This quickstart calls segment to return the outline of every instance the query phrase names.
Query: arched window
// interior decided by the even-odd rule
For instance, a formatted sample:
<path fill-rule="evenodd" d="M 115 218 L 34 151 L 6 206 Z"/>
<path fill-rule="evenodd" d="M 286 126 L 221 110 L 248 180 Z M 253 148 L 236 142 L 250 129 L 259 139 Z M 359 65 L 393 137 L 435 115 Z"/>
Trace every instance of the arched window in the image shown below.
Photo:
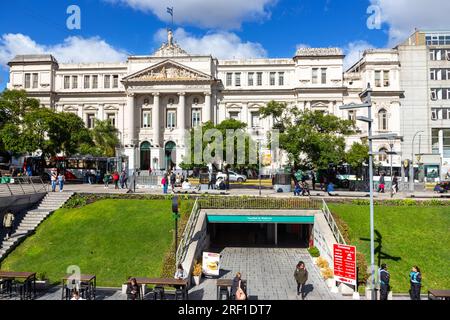
<path fill-rule="evenodd" d="M 388 129 L 388 117 L 387 112 L 385 109 L 381 109 L 380 111 L 379 109 L 378 115 L 379 131 L 387 131 Z"/>
<path fill-rule="evenodd" d="M 381 154 L 378 156 L 378 160 L 381 162 L 383 162 L 387 160 L 387 156 L 386 152 L 388 151 L 387 148 L 383 147 L 382 146 L 379 150 L 379 152 L 383 152 L 383 154 Z"/>

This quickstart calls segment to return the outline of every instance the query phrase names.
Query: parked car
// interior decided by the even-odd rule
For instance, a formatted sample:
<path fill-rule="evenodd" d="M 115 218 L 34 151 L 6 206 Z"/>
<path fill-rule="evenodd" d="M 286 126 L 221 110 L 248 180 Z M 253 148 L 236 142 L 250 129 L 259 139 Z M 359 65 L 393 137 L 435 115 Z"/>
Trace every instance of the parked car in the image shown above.
<path fill-rule="evenodd" d="M 247 179 L 248 178 L 244 175 L 239 174 L 232 171 L 228 171 L 229 177 L 229 181 L 232 182 L 237 182 L 241 183 L 246 181 Z M 216 177 L 217 179 L 226 177 L 226 173 L 219 172 Z"/>

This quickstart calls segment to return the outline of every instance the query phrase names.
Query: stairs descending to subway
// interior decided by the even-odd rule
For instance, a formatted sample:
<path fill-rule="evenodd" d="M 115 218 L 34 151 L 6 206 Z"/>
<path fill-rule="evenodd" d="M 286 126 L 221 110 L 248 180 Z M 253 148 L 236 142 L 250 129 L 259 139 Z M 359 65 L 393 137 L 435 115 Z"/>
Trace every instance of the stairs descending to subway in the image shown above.
<path fill-rule="evenodd" d="M 3 239 L 0 249 L 0 262 L 16 247 L 27 237 L 34 232 L 43 221 L 55 211 L 61 207 L 71 198 L 74 193 L 72 192 L 49 192 L 41 201 L 36 209 L 28 211 L 15 229 L 14 232 L 9 239 Z"/>

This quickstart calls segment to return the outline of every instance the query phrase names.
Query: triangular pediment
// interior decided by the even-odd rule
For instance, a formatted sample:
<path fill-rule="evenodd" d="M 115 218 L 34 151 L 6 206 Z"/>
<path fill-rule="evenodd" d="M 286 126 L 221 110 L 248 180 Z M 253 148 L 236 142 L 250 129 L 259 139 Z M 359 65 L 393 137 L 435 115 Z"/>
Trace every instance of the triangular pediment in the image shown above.
<path fill-rule="evenodd" d="M 210 75 L 188 67 L 176 62 L 170 60 L 166 60 L 157 64 L 135 73 L 126 77 L 121 81 L 126 82 L 149 82 L 194 81 L 210 81 L 214 79 Z"/>

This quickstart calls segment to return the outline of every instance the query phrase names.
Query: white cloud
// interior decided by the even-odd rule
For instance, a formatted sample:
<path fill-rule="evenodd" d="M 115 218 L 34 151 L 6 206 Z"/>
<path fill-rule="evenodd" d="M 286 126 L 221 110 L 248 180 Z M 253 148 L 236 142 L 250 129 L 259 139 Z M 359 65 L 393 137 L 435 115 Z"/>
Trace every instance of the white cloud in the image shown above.
<path fill-rule="evenodd" d="M 261 44 L 253 42 L 243 42 L 235 33 L 221 31 L 219 32 L 211 32 L 199 37 L 186 32 L 183 28 L 177 28 L 174 33 L 174 40 L 186 51 L 190 54 L 210 54 L 214 57 L 222 59 L 232 59 L 257 58 L 266 57 L 267 53 Z M 155 35 L 155 41 L 159 43 L 166 41 L 166 29 L 159 29 Z"/>
<path fill-rule="evenodd" d="M 388 46 L 393 47 L 399 44 L 414 32 L 414 28 L 436 30 L 449 29 L 449 23 L 450 1 L 434 0 L 370 0 L 371 4 L 379 7 L 381 11 L 381 21 L 389 25 L 389 41 Z"/>
<path fill-rule="evenodd" d="M 54 45 L 47 45 L 39 44 L 28 36 L 19 33 L 15 34 L 3 34 L 0 39 L 0 64 L 4 66 L 15 56 L 19 54 L 53 54 L 59 62 L 72 62 L 77 63 L 100 62 L 117 62 L 126 60 L 127 54 L 124 50 L 116 49 L 99 37 L 84 38 L 74 36 L 66 38 L 62 43 Z"/>
<path fill-rule="evenodd" d="M 279 0 L 173 0 L 169 1 L 153 0 L 103 0 L 107 2 L 124 4 L 141 11 L 150 12 L 157 16 L 160 20 L 167 22 L 171 22 L 171 16 L 166 12 L 167 7 L 174 7 L 174 22 L 177 24 L 185 24 L 203 28 L 232 29 L 240 28 L 243 21 L 257 21 L 270 18 L 270 12 L 268 8 Z"/>
<path fill-rule="evenodd" d="M 301 43 L 299 44 L 297 44 L 296 47 L 297 51 L 299 49 L 307 48 L 310 48 L 310 45 L 309 44 Z"/>
<path fill-rule="evenodd" d="M 362 56 L 365 50 L 375 48 L 374 46 L 367 42 L 362 40 L 358 40 L 358 41 L 351 42 L 346 45 L 343 49 L 344 53 L 346 56 L 344 59 L 344 70 L 346 70 L 358 61 Z"/>

